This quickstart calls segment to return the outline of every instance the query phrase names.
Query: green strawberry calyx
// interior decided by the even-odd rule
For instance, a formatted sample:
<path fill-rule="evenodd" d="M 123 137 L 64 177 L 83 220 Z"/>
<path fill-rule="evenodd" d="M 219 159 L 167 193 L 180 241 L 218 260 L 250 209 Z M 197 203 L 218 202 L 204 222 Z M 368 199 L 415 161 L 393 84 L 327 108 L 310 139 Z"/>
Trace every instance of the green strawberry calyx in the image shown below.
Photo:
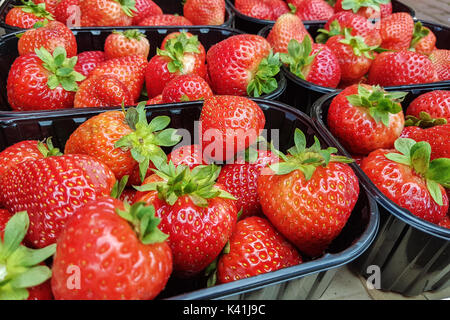
<path fill-rule="evenodd" d="M 23 5 L 17 6 L 15 7 L 21 8 L 22 11 L 26 13 L 30 13 L 34 15 L 39 18 L 45 18 L 49 20 L 54 20 L 54 18 L 52 14 L 46 10 L 46 6 L 44 2 L 36 4 L 31 0 L 27 0 L 27 1 L 22 0 Z"/>
<path fill-rule="evenodd" d="M 197 36 L 190 36 L 189 38 L 186 32 L 182 32 L 175 37 L 170 39 L 166 42 L 164 50 L 157 48 L 157 55 L 169 57 L 171 61 L 168 63 L 167 67 L 170 73 L 180 72 L 183 73 L 184 64 L 183 62 L 185 53 L 200 53 L 200 43 Z"/>
<path fill-rule="evenodd" d="M 113 0 L 116 2 L 120 4 L 122 10 L 127 16 L 132 17 L 134 16 L 134 12 L 137 12 L 136 5 L 136 1 L 134 0 Z"/>
<path fill-rule="evenodd" d="M 290 3 L 288 3 L 288 8 L 289 6 L 290 13 L 295 14 L 296 14 L 297 10 L 297 8 L 294 4 Z"/>
<path fill-rule="evenodd" d="M 306 80 L 309 71 L 309 67 L 314 61 L 318 53 L 311 55 L 312 51 L 312 44 L 311 39 L 306 35 L 301 43 L 294 39 L 290 40 L 288 47 L 288 53 L 281 53 L 280 58 L 283 64 L 288 65 L 291 72 L 302 79 Z"/>
<path fill-rule="evenodd" d="M 171 120 L 168 116 L 160 116 L 153 118 L 148 124 L 145 107 L 146 103 L 145 101 L 138 103 L 136 108 L 132 107 L 127 110 L 125 114 L 125 120 L 128 125 L 133 131 L 133 132 L 119 139 L 115 144 L 115 148 L 119 148 L 125 151 L 130 151 L 131 155 L 139 164 L 139 172 L 141 181 L 144 180 L 151 161 L 157 167 L 162 163 L 167 161 L 167 156 L 161 147 L 168 147 L 173 146 L 180 142 L 182 137 L 175 132 L 178 130 L 171 128 L 166 128 L 169 124 Z"/>
<path fill-rule="evenodd" d="M 28 230 L 29 224 L 29 218 L 26 211 L 22 211 L 17 213 L 11 217 L 6 226 L 4 233 L 3 240 L 0 240 L 0 300 L 26 300 L 29 296 L 28 288 L 39 285 L 51 278 L 51 269 L 41 263 L 55 254 L 56 249 L 56 243 L 41 249 L 30 249 L 21 244 Z"/>
<path fill-rule="evenodd" d="M 354 106 L 367 108 L 370 116 L 378 123 L 381 121 L 386 127 L 389 127 L 390 121 L 390 114 L 396 114 L 402 111 L 402 108 L 400 104 L 408 93 L 406 92 L 386 92 L 379 86 L 372 86 L 370 89 L 362 85 L 358 85 L 358 94 L 350 95 L 346 97 L 349 103 Z"/>
<path fill-rule="evenodd" d="M 60 85 L 67 91 L 75 92 L 79 89 L 77 83 L 87 78 L 74 70 L 74 68 L 77 62 L 77 56 L 67 58 L 66 50 L 62 47 L 56 47 L 52 54 L 43 47 L 39 49 L 35 49 L 35 53 L 43 63 L 43 67 L 51 73 L 48 77 L 47 85 L 52 91 Z"/>
<path fill-rule="evenodd" d="M 274 91 L 278 88 L 278 83 L 275 77 L 280 71 L 281 64 L 280 59 L 279 53 L 275 53 L 271 50 L 268 56 L 262 59 L 255 74 L 254 74 L 253 78 L 249 83 L 247 87 L 247 94 L 252 97 L 259 97 L 263 94 L 269 94 Z"/>
<path fill-rule="evenodd" d="M 431 196 L 436 203 L 441 206 L 443 205 L 443 195 L 441 191 L 440 185 L 446 188 L 450 188 L 450 158 L 441 158 L 430 161 L 431 151 L 431 147 L 429 143 L 424 141 L 418 142 L 412 139 L 406 138 L 400 138 L 395 141 L 394 147 L 400 153 L 389 153 L 385 155 L 386 158 L 392 161 L 411 167 L 415 172 L 426 180 L 427 188 Z"/>
<path fill-rule="evenodd" d="M 354 12 L 352 13 L 356 13 L 363 7 L 369 7 L 377 11 L 380 11 L 380 6 L 383 4 L 389 4 L 391 0 L 343 0 L 342 3 L 342 8 L 345 10 L 351 10 Z"/>
<path fill-rule="evenodd" d="M 175 166 L 171 160 L 169 163 L 162 163 L 157 170 L 153 170 L 162 180 L 139 186 L 133 187 L 141 192 L 158 191 L 158 197 L 170 205 L 174 205 L 179 197 L 186 195 L 190 198 L 195 205 L 201 207 L 208 207 L 208 200 L 218 197 L 220 198 L 236 200 L 236 198 L 226 191 L 215 186 L 216 181 L 219 175 L 221 170 L 220 166 L 214 165 L 201 165 L 191 169 L 188 166 L 182 165 Z"/>
<path fill-rule="evenodd" d="M 421 111 L 419 114 L 419 118 L 416 117 L 412 115 L 407 115 L 405 118 L 405 127 L 412 126 L 414 126 L 419 127 L 423 129 L 430 128 L 435 126 L 447 124 L 447 120 L 444 118 L 433 118 L 426 112 Z"/>
<path fill-rule="evenodd" d="M 119 199 L 121 195 L 125 189 L 127 185 L 129 178 L 129 176 L 128 175 L 124 175 L 120 180 L 115 182 L 111 191 L 110 195 L 112 198 Z"/>
<path fill-rule="evenodd" d="M 374 59 L 373 51 L 379 47 L 377 46 L 369 46 L 365 43 L 365 39 L 361 36 L 352 36 L 351 33 L 351 29 L 345 27 L 344 32 L 344 37 L 346 37 L 338 42 L 345 44 L 346 44 L 352 47 L 353 51 L 354 54 L 359 57 L 360 56 L 364 56 L 369 59 Z"/>
<path fill-rule="evenodd" d="M 306 138 L 303 132 L 297 128 L 294 135 L 294 143 L 295 145 L 288 150 L 288 156 L 279 151 L 274 149 L 271 150 L 282 160 L 280 162 L 269 165 L 270 169 L 278 175 L 283 175 L 288 174 L 296 170 L 300 170 L 304 174 L 306 181 L 310 180 L 316 169 L 318 166 L 327 167 L 330 162 L 351 163 L 353 160 L 343 156 L 334 155 L 338 150 L 333 147 L 329 147 L 326 149 L 321 149 L 320 142 L 316 136 L 314 136 L 314 144 L 308 148 L 306 146 Z"/>
<path fill-rule="evenodd" d="M 339 35 L 344 35 L 344 31 L 337 20 L 333 20 L 330 25 L 330 30 L 324 29 L 318 29 L 318 34 L 316 37 L 316 42 L 319 43 L 325 44 L 329 38 Z M 349 28 L 347 28 L 351 31 L 353 29 Z"/>
<path fill-rule="evenodd" d="M 137 29 L 129 29 L 131 30 L 119 31 L 114 30 L 113 33 L 114 34 L 118 34 L 122 35 L 128 39 L 129 40 L 136 40 L 140 41 L 142 38 L 146 38 L 145 34 L 141 32 Z"/>
<path fill-rule="evenodd" d="M 38 140 L 37 147 L 37 148 L 42 155 L 46 158 L 52 156 L 60 156 L 64 154 L 62 153 L 61 153 L 59 148 L 54 147 L 50 137 L 46 139 L 45 142 L 39 141 Z"/>
<path fill-rule="evenodd" d="M 122 218 L 129 222 L 133 227 L 135 232 L 142 243 L 146 245 L 164 242 L 168 237 L 168 235 L 162 232 L 158 227 L 161 221 L 161 219 L 156 216 L 154 207 L 143 202 L 137 202 L 130 206 L 128 203 L 124 203 L 125 210 L 116 209 L 116 213 Z"/>
<path fill-rule="evenodd" d="M 415 23 L 414 28 L 413 36 L 410 45 L 410 49 L 411 51 L 415 51 L 415 47 L 421 40 L 422 39 L 429 35 L 430 31 L 428 28 L 424 27 L 420 21 L 419 21 Z"/>

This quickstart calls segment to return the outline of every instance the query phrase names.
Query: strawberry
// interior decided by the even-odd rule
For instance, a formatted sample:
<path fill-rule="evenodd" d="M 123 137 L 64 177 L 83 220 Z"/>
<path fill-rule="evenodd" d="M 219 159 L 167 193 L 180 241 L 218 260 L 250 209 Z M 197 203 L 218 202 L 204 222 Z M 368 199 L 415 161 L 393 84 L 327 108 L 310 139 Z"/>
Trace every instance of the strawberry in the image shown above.
<path fill-rule="evenodd" d="M 144 74 L 148 63 L 146 59 L 140 55 L 131 55 L 110 59 L 96 66 L 94 70 L 90 73 L 90 78 L 101 76 L 114 76 L 126 86 L 131 94 L 133 101 L 137 101 L 139 99 L 144 83 Z"/>
<path fill-rule="evenodd" d="M 341 92 L 335 97 L 329 107 L 327 123 L 330 130 L 350 153 L 355 154 L 365 155 L 379 148 L 392 148 L 395 142 L 403 130 L 405 121 L 401 104 L 407 93 L 403 92 L 386 92 L 381 87 L 364 85 L 352 85 Z"/>
<path fill-rule="evenodd" d="M 290 13 L 286 13 L 278 18 L 272 28 L 267 37 L 267 41 L 270 43 L 272 48 L 275 53 L 288 53 L 288 45 L 290 41 L 294 39 L 301 43 L 306 35 L 311 38 L 303 23 L 299 17 Z"/>
<path fill-rule="evenodd" d="M 413 100 L 409 105 L 406 111 L 406 115 L 411 115 L 419 118 L 421 112 L 425 112 L 429 114 L 432 118 L 443 118 L 450 122 L 450 90 L 434 90 L 429 92 L 422 94 Z"/>
<path fill-rule="evenodd" d="M 220 185 L 215 182 L 221 168 L 215 165 L 203 166 L 198 166 L 191 170 L 186 166 L 182 165 L 176 166 L 170 161 L 169 164 L 163 163 L 155 174 L 147 178 L 141 187 L 136 187 L 139 191 L 147 193 L 135 200 L 154 205 L 157 217 L 161 218 L 160 230 L 169 235 L 169 242 L 173 255 L 174 272 L 177 276 L 187 278 L 198 274 L 208 266 L 221 252 L 230 237 L 236 222 L 238 211 L 233 197 Z"/>
<path fill-rule="evenodd" d="M 405 12 L 398 12 L 383 18 L 380 22 L 380 32 L 382 40 L 381 47 L 385 49 L 397 51 L 405 49 L 409 49 L 411 42 L 413 38 L 414 28 L 414 21 L 410 14 Z"/>
<path fill-rule="evenodd" d="M 438 225 L 444 228 L 450 229 L 450 217 L 448 214 L 444 219 L 440 221 Z"/>
<path fill-rule="evenodd" d="M 98 65 L 105 61 L 106 60 L 105 53 L 102 51 L 84 51 L 86 52 L 82 52 L 77 55 L 77 62 L 74 68 L 74 70 L 82 74 L 83 76 L 88 77 L 93 69 Z"/>
<path fill-rule="evenodd" d="M 219 260 L 217 266 L 217 283 L 226 283 L 274 271 L 296 265 L 302 263 L 302 259 L 294 246 L 290 243 L 271 225 L 269 221 L 261 217 L 249 217 L 238 222 L 230 239 L 229 249 L 226 254 L 222 255 Z"/>
<path fill-rule="evenodd" d="M 163 14 L 161 15 L 154 15 L 147 17 L 146 17 L 141 20 L 140 21 L 138 25 L 141 26 L 189 26 L 194 24 L 186 18 L 182 16 L 175 15 L 169 14 Z"/>
<path fill-rule="evenodd" d="M 213 96 L 213 92 L 207 82 L 201 77 L 197 75 L 193 74 L 187 75 L 181 75 L 174 78 L 168 82 L 164 89 L 162 93 L 162 103 L 171 103 L 191 101 L 202 100 Z"/>
<path fill-rule="evenodd" d="M 369 71 L 368 80 L 369 84 L 377 84 L 383 86 L 393 86 L 428 83 L 434 82 L 437 76 L 434 68 L 427 56 L 409 51 L 403 50 L 398 52 L 384 52 L 376 56 Z"/>
<path fill-rule="evenodd" d="M 208 165 L 203 158 L 203 155 L 201 146 L 197 144 L 194 145 L 185 145 L 177 148 L 173 150 L 168 156 L 168 161 L 172 161 L 175 166 L 182 165 L 188 166 L 191 170 L 192 169 L 199 165 Z"/>
<path fill-rule="evenodd" d="M 54 244 L 38 250 L 25 247 L 22 243 L 29 227 L 30 221 L 26 211 L 19 212 L 13 216 L 4 214 L 4 212 L 0 211 L 0 243 L 1 269 L 2 280 L 0 284 L 0 300 L 53 300 L 52 294 L 48 279 L 50 279 L 52 272 L 43 262 L 54 254 L 56 248 Z"/>
<path fill-rule="evenodd" d="M 172 271 L 172 256 L 171 251 L 166 241 L 167 236 L 158 229 L 159 219 L 155 217 L 155 211 L 153 207 L 138 203 L 130 207 L 115 199 L 106 197 L 88 202 L 84 207 L 76 210 L 72 218 L 58 240 L 53 266 L 52 289 L 56 299 L 63 300 L 147 300 L 155 298 L 164 288 Z M 73 276 L 68 270 L 73 270 L 74 265 L 80 273 L 79 287 L 72 287 L 68 286 Z"/>
<path fill-rule="evenodd" d="M 26 29 L 32 28 L 37 22 L 42 22 L 46 20 L 54 20 L 52 14 L 47 11 L 44 3 L 36 4 L 31 0 L 22 0 L 23 6 L 17 6 L 8 11 L 5 18 L 5 24 L 16 27 Z"/>
<path fill-rule="evenodd" d="M 133 17 L 132 24 L 137 26 L 140 22 L 142 20 L 149 16 L 162 15 L 163 13 L 162 9 L 154 2 L 151 0 L 136 0 L 135 3 L 135 12 L 133 13 Z"/>
<path fill-rule="evenodd" d="M 148 100 L 146 104 L 148 105 L 152 105 L 163 104 L 162 99 L 162 94 L 159 94 L 161 95 L 155 96 L 155 97 Z"/>
<path fill-rule="evenodd" d="M 17 57 L 11 67 L 8 75 L 7 84 L 7 88 L 8 102 L 13 110 L 31 110 L 54 109 L 69 108 L 73 106 L 75 92 L 78 88 L 77 82 L 84 80 L 84 76 L 74 70 L 77 61 L 76 57 L 68 58 L 63 47 L 58 47 L 54 50 L 53 55 L 43 48 L 36 50 L 36 53 L 32 53 Z"/>
<path fill-rule="evenodd" d="M 132 205 L 134 203 L 134 199 L 136 195 L 137 191 L 133 188 L 125 188 L 120 195 L 118 199 L 123 202 L 127 203 L 130 205 Z"/>
<path fill-rule="evenodd" d="M 242 96 L 247 95 L 257 97 L 263 94 L 268 94 L 277 89 L 278 85 L 275 76 L 280 72 L 280 63 L 278 54 L 273 55 L 271 52 L 271 45 L 266 39 L 258 35 L 246 34 L 232 36 L 214 45 L 208 50 L 206 59 L 207 63 L 209 76 L 211 80 L 213 90 L 216 94 L 223 95 L 237 95 Z"/>
<path fill-rule="evenodd" d="M 413 37 L 410 44 L 410 49 L 418 53 L 429 56 L 435 48 L 436 41 L 436 37 L 432 31 L 428 28 L 423 26 L 421 22 L 419 21 L 415 23 Z"/>
<path fill-rule="evenodd" d="M 136 108 L 132 107 L 125 113 L 121 111 L 108 111 L 92 117 L 79 126 L 70 136 L 65 146 L 65 154 L 84 154 L 89 155 L 106 164 L 112 170 L 118 181 L 125 176 L 130 176 L 129 184 L 139 184 L 145 177 L 149 168 L 153 167 L 154 162 L 167 157 L 160 146 L 172 146 L 178 143 L 181 137 L 175 134 L 176 129 L 165 129 L 170 122 L 170 118 L 165 116 L 155 118 L 148 124 L 145 109 L 145 104 L 140 103 Z"/>
<path fill-rule="evenodd" d="M 235 154 L 243 151 L 255 142 L 264 128 L 265 124 L 265 116 L 258 104 L 248 98 L 235 96 L 215 96 L 205 99 L 200 117 L 201 126 L 200 130 L 203 153 L 205 158 L 214 160 L 220 162 L 224 162 L 233 158 Z"/>
<path fill-rule="evenodd" d="M 8 222 L 12 216 L 12 215 L 8 210 L 4 209 L 0 209 L 0 240 L 3 240 L 3 234 L 5 229 Z"/>
<path fill-rule="evenodd" d="M 347 158 L 333 155 L 337 150 L 331 147 L 322 151 L 317 137 L 313 146 L 306 148 L 306 138 L 300 129 L 295 129 L 295 146 L 290 149 L 288 156 L 278 153 L 281 158 L 281 162 L 273 164 L 263 170 L 258 179 L 257 190 L 263 212 L 277 230 L 296 246 L 303 253 L 311 257 L 319 256 L 339 234 L 346 223 L 357 201 L 359 193 L 358 179 L 351 168 L 345 162 L 352 161 Z"/>
<path fill-rule="evenodd" d="M 18 49 L 19 55 L 25 55 L 31 53 L 35 53 L 36 49 L 44 48 L 51 53 L 58 47 L 61 47 L 65 49 L 67 57 L 74 57 L 77 53 L 77 44 L 75 36 L 67 26 L 58 21 L 51 21 L 41 27 L 30 29 L 24 32 L 21 36 L 18 42 Z"/>
<path fill-rule="evenodd" d="M 268 3 L 271 9 L 272 13 L 272 19 L 270 20 L 276 20 L 282 15 L 290 12 L 289 6 L 284 1 L 280 0 L 270 0 Z"/>
<path fill-rule="evenodd" d="M 337 0 L 334 6 L 335 12 L 347 11 L 351 11 L 356 14 L 360 15 L 368 19 L 377 19 L 384 18 L 392 14 L 392 4 L 390 0 L 368 0 L 364 1 L 354 0 Z"/>
<path fill-rule="evenodd" d="M 305 1 L 288 1 L 294 9 L 295 14 L 303 21 L 314 20 L 327 20 L 332 17 L 334 13 L 334 9 L 327 2 L 323 0 L 309 0 Z M 291 3 L 297 3 L 297 5 Z"/>
<path fill-rule="evenodd" d="M 198 37 L 185 32 L 170 34 L 164 39 L 160 49 L 157 49 L 157 54 L 151 58 L 145 71 L 146 88 L 150 98 L 162 94 L 164 88 L 170 80 L 180 75 L 194 74 L 204 78 L 206 73 L 205 57 L 206 55 L 203 45 L 198 41 Z"/>
<path fill-rule="evenodd" d="M 446 216 L 449 205 L 449 201 L 442 185 L 447 186 L 450 184 L 450 159 L 441 158 L 430 161 L 431 146 L 426 142 L 417 142 L 411 139 L 403 138 L 399 138 L 395 143 L 395 149 L 379 149 L 369 154 L 363 161 L 361 168 L 381 192 L 396 204 L 411 212 L 415 216 L 433 223 L 438 223 Z"/>
<path fill-rule="evenodd" d="M 70 25 L 77 26 L 77 18 L 78 20 L 77 14 L 79 14 L 79 1 L 81 0 L 61 0 L 56 6 L 54 15 L 56 20 L 64 24 L 69 26 Z"/>
<path fill-rule="evenodd" d="M 225 0 L 187 0 L 184 2 L 183 11 L 184 16 L 195 25 L 220 25 L 224 23 L 225 19 L 225 15 L 226 9 Z"/>
<path fill-rule="evenodd" d="M 272 8 L 269 4 L 259 0 L 235 0 L 235 8 L 242 14 L 254 18 L 264 20 L 274 20 L 276 19 L 273 14 Z"/>
<path fill-rule="evenodd" d="M 439 81 L 443 81 L 450 80 L 450 50 L 440 49 L 434 49 L 430 55 L 429 54 L 429 59 L 430 59 L 437 73 L 437 76 Z"/>
<path fill-rule="evenodd" d="M 80 0 L 79 4 L 82 16 L 87 21 L 89 21 L 90 26 L 128 26 L 132 24 L 133 14 L 136 10 L 135 5 L 135 1 L 126 1 L 104 0 Z M 83 22 L 81 26 L 84 26 Z"/>
<path fill-rule="evenodd" d="M 46 4 L 45 5 L 46 10 L 54 16 L 55 16 L 55 14 L 56 8 L 60 0 L 34 0 L 36 4 L 42 3 Z"/>
<path fill-rule="evenodd" d="M 272 163 L 278 162 L 278 157 L 269 151 L 259 150 L 252 150 L 246 153 L 245 161 L 238 161 L 234 163 L 227 164 L 223 167 L 217 180 L 217 182 L 225 186 L 225 187 L 237 200 L 237 207 L 242 210 L 240 217 L 240 219 L 256 215 L 260 215 L 261 209 L 257 193 L 257 180 L 261 172 L 261 169 Z"/>
<path fill-rule="evenodd" d="M 137 29 L 130 29 L 125 31 L 114 31 L 106 38 L 104 46 L 104 51 L 107 59 L 119 58 L 120 57 L 132 55 L 140 55 L 146 60 L 149 54 L 150 46 L 149 42 L 144 33 L 141 32 Z"/>

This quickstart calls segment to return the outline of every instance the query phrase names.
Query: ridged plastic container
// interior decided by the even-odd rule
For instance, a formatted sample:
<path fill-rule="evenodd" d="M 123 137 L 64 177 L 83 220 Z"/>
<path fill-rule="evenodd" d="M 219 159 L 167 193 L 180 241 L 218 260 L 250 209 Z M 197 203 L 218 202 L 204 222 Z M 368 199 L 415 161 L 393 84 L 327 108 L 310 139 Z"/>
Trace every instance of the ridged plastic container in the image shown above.
<path fill-rule="evenodd" d="M 234 35 L 242 34 L 240 31 L 221 27 L 169 27 L 165 28 L 142 28 L 141 31 L 145 33 L 150 44 L 150 50 L 149 57 L 156 55 L 156 48 L 160 47 L 164 37 L 173 32 L 180 31 L 186 31 L 198 36 L 199 40 L 207 51 L 213 45 Z M 18 56 L 17 46 L 18 38 L 15 32 L 7 35 L 0 39 L 0 117 L 21 116 L 27 116 L 42 112 L 55 112 L 54 110 L 44 111 L 13 111 L 8 103 L 6 87 L 9 70 L 14 61 Z M 123 28 L 109 28 L 100 30 L 88 29 L 73 30 L 77 40 L 78 52 L 93 50 L 103 50 L 106 37 L 114 30 L 123 30 Z M 284 73 L 280 72 L 277 78 L 279 86 L 274 92 L 263 96 L 263 98 L 271 100 L 283 99 L 284 94 L 287 84 Z M 146 100 L 143 96 L 142 100 Z"/>
<path fill-rule="evenodd" d="M 379 216 L 376 202 L 361 188 L 359 199 L 345 227 L 340 234 L 332 243 L 323 256 L 311 261 L 306 261 L 299 265 L 226 284 L 222 284 L 207 288 L 204 277 L 188 280 L 170 279 L 166 288 L 157 298 L 162 299 L 316 299 L 320 298 L 331 282 L 338 267 L 348 264 L 359 256 L 368 248 L 375 237 L 379 224 Z M 100 110 L 91 108 L 75 113 L 69 110 L 31 116 L 27 118 L 0 119 L 0 151 L 19 141 L 27 139 L 43 139 L 47 137 L 53 137 L 54 144 L 59 148 L 63 148 L 71 133 L 82 123 L 91 117 L 109 109 Z M 301 129 L 308 138 L 308 143 L 313 143 L 313 135 L 317 135 L 324 147 L 328 145 L 318 133 L 309 117 L 303 113 L 282 103 L 260 99 L 255 99 L 265 114 L 268 133 L 267 140 L 272 141 L 271 129 L 279 129 L 280 150 L 284 151 L 293 145 L 293 136 L 295 128 Z M 166 115 L 171 117 L 170 127 L 188 129 L 193 137 L 194 121 L 198 120 L 201 112 L 202 102 L 189 102 L 182 105 L 178 104 L 154 106 L 147 108 L 147 114 L 149 118 L 161 115 Z"/>
<path fill-rule="evenodd" d="M 326 94 L 338 92 L 341 90 L 337 89 L 317 85 L 302 79 L 290 72 L 288 67 L 283 66 L 282 69 L 287 81 L 287 87 L 286 92 L 282 101 L 290 105 L 294 106 L 307 113 L 309 113 L 311 107 L 316 100 Z M 434 23 L 421 20 L 415 20 L 417 21 L 421 21 L 424 26 L 430 28 L 437 38 L 436 47 L 440 49 L 450 49 L 450 28 L 445 26 Z M 409 85 L 390 87 L 393 90 L 416 90 L 429 89 L 441 87 L 445 87 L 450 85 L 450 81 L 440 81 L 442 82 L 437 82 L 425 84 Z M 314 40 L 318 34 L 318 30 L 324 27 L 324 23 L 319 22 L 311 23 L 304 25 Z M 273 26 L 265 26 L 258 34 L 266 38 Z"/>
<path fill-rule="evenodd" d="M 261 29 L 269 25 L 273 25 L 276 21 L 258 19 L 245 15 L 239 12 L 234 6 L 235 0 L 226 0 L 228 3 L 228 5 L 232 10 L 235 16 L 234 20 L 234 24 L 235 28 L 243 31 L 249 33 L 257 34 Z M 410 7 L 397 0 L 392 0 L 393 12 L 406 12 L 410 13 L 412 17 L 415 17 L 415 11 Z M 304 21 L 305 24 L 310 24 L 321 23 L 323 24 L 327 21 L 319 20 L 313 21 Z"/>
<path fill-rule="evenodd" d="M 400 293 L 406 296 L 415 296 L 425 292 L 443 289 L 450 286 L 450 230 L 418 218 L 406 210 L 397 205 L 386 197 L 370 180 L 358 166 L 357 171 L 361 182 L 367 190 L 376 200 L 379 205 L 381 223 L 377 238 L 368 250 L 352 265 L 361 275 L 368 277 L 373 274 L 373 270 L 368 270 L 368 266 L 379 266 L 381 273 L 380 282 L 382 290 Z M 311 116 L 318 130 L 326 139 L 327 143 L 334 145 L 343 150 L 343 148 L 327 127 L 327 116 L 330 103 L 337 93 L 331 93 L 318 100 L 314 105 L 311 112 Z M 404 111 L 413 99 L 432 90 L 421 88 L 423 89 L 404 90 L 409 92 L 403 104 Z"/>
<path fill-rule="evenodd" d="M 12 7 L 16 5 L 20 5 L 23 3 L 19 0 L 4 0 L 0 8 L 0 28 L 4 29 L 6 34 L 18 31 L 23 31 L 24 29 L 8 25 L 5 22 L 5 18 L 7 14 Z M 181 0 L 153 0 L 162 10 L 164 14 L 174 14 L 183 15 L 183 8 Z M 223 27 L 232 28 L 234 23 L 234 14 L 232 9 L 227 4 L 226 9 L 225 22 L 219 26 Z M 92 29 L 92 27 L 73 27 L 72 30 Z M 112 27 L 94 27 L 98 30 L 107 29 Z M 127 28 L 136 28 L 136 26 L 132 26 L 130 27 L 124 27 Z"/>

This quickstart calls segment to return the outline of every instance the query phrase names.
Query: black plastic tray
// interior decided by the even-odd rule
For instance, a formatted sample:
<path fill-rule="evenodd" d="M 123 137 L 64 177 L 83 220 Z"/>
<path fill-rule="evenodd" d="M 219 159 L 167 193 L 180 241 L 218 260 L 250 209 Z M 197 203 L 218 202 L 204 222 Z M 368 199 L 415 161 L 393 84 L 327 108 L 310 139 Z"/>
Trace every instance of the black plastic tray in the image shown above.
<path fill-rule="evenodd" d="M 263 28 L 269 25 L 273 25 L 276 21 L 258 19 L 241 14 L 234 6 L 235 0 L 226 0 L 229 6 L 233 11 L 235 16 L 234 21 L 234 26 L 238 29 L 248 33 L 252 33 L 256 34 Z M 397 0 L 392 0 L 393 12 L 406 12 L 410 13 L 412 17 L 415 17 L 415 11 L 410 7 Z M 319 20 L 312 21 L 304 21 L 304 24 L 309 24 L 320 23 L 325 24 L 327 21 Z"/>
<path fill-rule="evenodd" d="M 305 112 L 310 113 L 310 109 L 314 102 L 321 97 L 326 94 L 340 91 L 341 90 L 317 85 L 302 79 L 290 72 L 288 67 L 283 66 L 282 69 L 287 81 L 287 87 L 286 92 L 282 101 L 288 104 L 296 107 Z M 436 43 L 436 47 L 440 49 L 450 49 L 450 27 L 445 26 L 422 20 L 415 19 L 415 21 L 421 21 L 423 25 L 429 28 L 435 34 L 437 39 Z M 442 81 L 432 83 L 387 87 L 393 90 L 398 90 L 402 91 L 407 90 L 423 89 L 444 88 L 450 86 L 450 81 Z M 324 23 L 318 22 L 305 24 L 306 29 L 314 39 L 318 34 L 318 30 L 324 27 Z M 266 38 L 273 26 L 265 26 L 258 34 Z"/>
<path fill-rule="evenodd" d="M 407 296 L 415 296 L 427 291 L 439 290 L 450 286 L 450 229 L 444 228 L 419 218 L 397 205 L 386 197 L 371 181 L 358 166 L 357 170 L 361 182 L 367 190 L 376 200 L 379 205 L 381 220 L 380 231 L 374 243 L 354 265 L 359 273 L 367 277 L 371 275 L 367 268 L 371 266 L 378 266 L 381 271 L 381 289 L 400 293 Z M 332 93 L 323 97 L 316 102 L 311 111 L 311 116 L 318 130 L 325 138 L 328 143 L 343 150 L 342 146 L 327 128 L 327 117 L 329 105 L 337 93 Z M 412 100 L 420 95 L 433 90 L 423 88 L 410 90 L 403 104 L 404 111 Z"/>
<path fill-rule="evenodd" d="M 220 27 L 207 27 L 195 26 L 193 27 L 181 27 L 151 28 L 145 28 L 139 29 L 145 33 L 150 44 L 150 49 L 149 58 L 156 54 L 156 48 L 160 46 L 165 36 L 170 33 L 183 30 L 198 36 L 199 40 L 207 51 L 213 45 L 233 35 L 241 34 L 242 32 L 237 30 Z M 17 45 L 18 39 L 15 32 L 7 35 L 0 39 L 0 117 L 25 116 L 41 113 L 55 112 L 55 110 L 41 111 L 12 111 L 8 102 L 6 88 L 8 75 L 10 67 L 14 61 L 18 56 Z M 108 35 L 114 30 L 123 30 L 123 28 L 105 28 L 101 30 L 91 29 L 73 30 L 77 40 L 78 52 L 90 50 L 99 50 L 103 51 L 104 43 Z M 281 71 L 277 77 L 279 86 L 275 91 L 262 97 L 270 100 L 283 99 L 284 94 L 287 84 L 284 74 Z"/>
<path fill-rule="evenodd" d="M 320 258 L 295 266 L 250 278 L 206 288 L 204 278 L 188 280 L 171 279 L 163 292 L 159 295 L 158 299 L 221 299 L 228 298 L 251 299 L 318 299 L 323 293 L 331 282 L 338 267 L 350 263 L 364 252 L 375 238 L 379 224 L 379 216 L 376 203 L 372 197 L 367 194 L 361 186 L 359 199 L 346 226 L 338 237 L 334 240 L 325 254 Z M 70 135 L 78 126 L 89 118 L 102 112 L 97 109 L 89 108 L 76 113 L 69 110 L 58 111 L 51 114 L 42 114 L 26 118 L 0 119 L 0 151 L 19 141 L 27 139 L 43 139 L 51 136 L 56 147 L 63 148 Z M 254 99 L 264 111 L 266 118 L 267 140 L 271 140 L 271 129 L 279 129 L 280 150 L 284 151 L 293 145 L 293 135 L 295 128 L 301 129 L 308 138 L 308 143 L 313 143 L 312 136 L 316 134 L 323 145 L 327 145 L 314 127 L 313 123 L 307 115 L 282 103 L 260 99 Z M 153 106 L 147 109 L 148 117 L 163 115 L 170 116 L 172 120 L 170 126 L 174 128 L 182 128 L 194 133 L 194 121 L 198 120 L 201 112 L 202 102 L 188 102 L 183 105 L 176 104 Z"/>
<path fill-rule="evenodd" d="M 7 14 L 12 7 L 16 5 L 20 5 L 23 3 L 19 0 L 4 0 L 0 7 L 0 28 L 4 29 L 6 34 L 18 31 L 23 31 L 24 29 L 8 25 L 5 22 L 5 18 Z M 182 1 L 176 0 L 152 0 L 164 11 L 162 13 L 183 15 L 183 8 Z M 225 27 L 232 28 L 234 23 L 234 13 L 227 3 L 226 8 L 225 22 L 219 27 Z M 92 29 L 94 28 L 99 30 L 112 28 L 111 27 L 73 27 L 70 29 L 75 30 Z M 122 29 L 132 28 L 136 28 L 136 26 L 131 26 L 127 27 L 119 27 Z M 150 28 L 161 28 L 159 27 L 147 27 Z"/>

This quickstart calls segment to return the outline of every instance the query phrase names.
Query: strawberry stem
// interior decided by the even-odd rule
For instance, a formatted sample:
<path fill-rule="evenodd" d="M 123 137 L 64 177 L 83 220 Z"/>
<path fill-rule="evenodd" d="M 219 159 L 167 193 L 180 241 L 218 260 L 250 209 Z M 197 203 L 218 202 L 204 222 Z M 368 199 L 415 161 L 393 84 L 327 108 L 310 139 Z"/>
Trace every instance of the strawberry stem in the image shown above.
<path fill-rule="evenodd" d="M 200 48 L 199 50 L 200 43 L 197 36 L 188 37 L 186 32 L 182 32 L 174 38 L 167 40 L 164 50 L 157 48 L 157 54 L 160 56 L 165 56 L 170 58 L 171 60 L 168 64 L 168 68 L 169 72 L 174 73 L 178 71 L 183 73 L 183 60 L 185 53 L 200 53 Z"/>
<path fill-rule="evenodd" d="M 258 67 L 258 69 L 252 80 L 247 87 L 247 94 L 252 97 L 259 97 L 263 94 L 269 94 L 274 91 L 278 88 L 278 83 L 275 77 L 280 71 L 281 64 L 280 59 L 279 53 L 273 54 L 272 50 L 267 58 L 262 59 Z"/>
<path fill-rule="evenodd" d="M 301 43 L 294 39 L 290 40 L 288 47 L 288 53 L 281 53 L 280 57 L 282 62 L 283 63 L 289 66 L 291 72 L 300 78 L 306 81 L 307 74 L 309 67 L 314 61 L 318 53 L 311 55 L 312 49 L 312 44 L 311 39 L 306 35 Z"/>

